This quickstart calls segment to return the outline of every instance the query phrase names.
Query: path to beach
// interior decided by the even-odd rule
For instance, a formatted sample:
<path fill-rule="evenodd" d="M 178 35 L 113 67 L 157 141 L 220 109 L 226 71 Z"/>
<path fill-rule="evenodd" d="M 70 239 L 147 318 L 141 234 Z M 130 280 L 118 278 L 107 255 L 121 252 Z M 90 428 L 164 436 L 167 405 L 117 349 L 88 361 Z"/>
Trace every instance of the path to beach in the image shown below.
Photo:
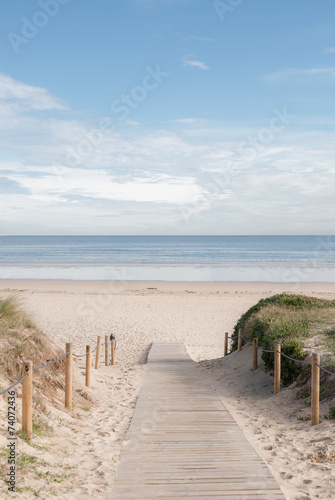
<path fill-rule="evenodd" d="M 335 299 L 335 284 L 304 284 L 296 285 L 252 283 L 86 282 L 37 281 L 1 281 L 0 296 L 15 295 L 36 323 L 59 347 L 65 348 L 65 342 L 72 342 L 75 353 L 85 352 L 86 344 L 96 345 L 97 335 L 115 334 L 117 338 L 116 366 L 105 367 L 102 353 L 101 370 L 92 372 L 92 389 L 85 389 L 92 401 L 88 402 L 89 410 L 79 419 L 76 412 L 64 412 L 63 407 L 48 406 L 48 423 L 55 430 L 51 436 L 35 436 L 33 449 L 21 442 L 22 451 L 37 458 L 37 467 L 47 461 L 54 473 L 70 475 L 68 479 L 53 484 L 36 479 L 32 483 L 41 498 L 50 498 L 52 490 L 65 500 L 106 499 L 112 487 L 118 464 L 122 443 L 129 426 L 146 371 L 146 358 L 153 342 L 175 342 L 184 343 L 201 379 L 211 387 L 237 423 L 244 435 L 267 465 L 288 500 L 328 500 L 335 498 L 335 463 L 310 461 L 311 455 L 330 451 L 335 454 L 334 431 L 334 420 L 323 420 L 319 426 L 311 427 L 310 422 L 296 417 L 307 415 L 310 411 L 299 393 L 299 387 L 283 389 L 279 395 L 273 396 L 273 376 L 264 372 L 262 361 L 256 373 L 251 371 L 252 353 L 248 346 L 224 358 L 224 331 L 231 332 L 239 317 L 262 298 L 286 291 Z M 84 361 L 80 358 L 75 364 L 79 382 L 84 387 Z M 0 400 L 0 413 L 5 416 L 7 411 L 6 400 Z M 25 491 L 18 498 L 35 498 Z"/>
<path fill-rule="evenodd" d="M 267 500 L 284 500 L 284 497 L 268 468 L 246 439 L 228 410 L 224 406 L 207 381 L 200 375 L 182 343 L 167 343 L 155 342 L 151 348 L 141 390 L 132 421 L 124 441 L 119 467 L 110 498 L 114 500 L 161 498 L 175 499 L 192 498 L 200 500 L 208 498 L 246 500 L 260 499 Z"/>

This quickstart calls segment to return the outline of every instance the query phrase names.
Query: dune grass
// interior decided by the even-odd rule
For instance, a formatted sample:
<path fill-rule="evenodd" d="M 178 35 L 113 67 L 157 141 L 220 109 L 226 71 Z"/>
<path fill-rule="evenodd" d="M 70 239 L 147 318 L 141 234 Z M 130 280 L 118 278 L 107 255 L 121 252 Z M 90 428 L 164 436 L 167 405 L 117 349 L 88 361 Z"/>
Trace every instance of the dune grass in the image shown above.
<path fill-rule="evenodd" d="M 302 361 L 310 352 L 306 347 L 308 339 L 314 336 L 319 336 L 320 340 L 334 355 L 334 359 L 327 359 L 327 366 L 332 367 L 335 357 L 335 301 L 328 300 L 284 293 L 263 299 L 241 316 L 234 329 L 232 349 L 237 349 L 237 342 L 238 330 L 242 328 L 244 337 L 250 341 L 254 338 L 258 338 L 258 344 L 265 349 L 273 351 L 275 343 L 280 343 L 283 354 Z M 296 379 L 303 369 L 301 365 L 282 357 L 282 381 L 284 385 L 288 385 Z M 274 354 L 262 352 L 262 357 L 264 361 L 266 370 L 272 371 L 274 367 Z"/>
<path fill-rule="evenodd" d="M 43 365 L 60 357 L 65 352 L 53 345 L 49 338 L 36 327 L 31 317 L 24 312 L 15 297 L 10 297 L 0 301 L 0 390 L 4 389 L 22 377 L 22 366 L 24 360 L 31 360 L 34 367 Z M 64 390 L 64 376 L 65 358 L 52 365 L 33 372 L 33 390 L 34 394 L 33 403 L 35 413 L 44 412 L 46 400 L 53 403 L 60 402 L 63 406 Z M 75 399 L 81 406 L 87 402 L 83 395 L 75 394 Z M 16 390 L 21 391 L 19 383 Z"/>
<path fill-rule="evenodd" d="M 0 349 L 1 353 L 0 372 L 0 389 L 4 389 L 9 383 L 12 383 L 22 377 L 22 364 L 24 360 L 32 360 L 34 366 L 39 366 L 59 357 L 62 353 L 61 350 L 52 345 L 48 337 L 37 329 L 32 320 L 21 308 L 17 300 L 13 296 L 0 301 Z M 34 373 L 34 384 L 37 389 L 43 390 L 44 395 L 50 400 L 57 397 L 57 390 L 63 388 L 64 384 L 62 375 L 64 362 L 62 359 L 47 370 L 40 370 Z M 36 390 L 34 399 L 35 407 L 44 410 L 43 400 L 40 396 L 40 391 Z"/>
<path fill-rule="evenodd" d="M 42 482 L 53 488 L 56 483 L 69 482 L 70 475 L 67 466 L 50 464 L 32 455 L 33 449 L 41 449 L 41 445 L 35 444 L 38 439 L 43 443 L 44 438 L 51 438 L 55 431 L 50 418 L 51 413 L 56 406 L 59 411 L 69 411 L 64 409 L 64 370 L 65 360 L 63 359 L 50 366 L 33 372 L 33 441 L 29 442 L 26 435 L 20 428 L 21 417 L 20 402 L 22 395 L 22 387 L 20 383 L 15 387 L 16 399 L 16 437 L 27 442 L 18 444 L 17 453 L 17 466 L 20 476 L 20 487 L 17 485 L 17 492 L 38 496 Z M 39 330 L 30 316 L 24 312 L 18 300 L 13 296 L 0 301 L 0 390 L 4 389 L 22 377 L 22 366 L 24 360 L 31 360 L 34 366 L 40 366 L 61 356 L 65 351 L 54 346 L 48 337 Z M 77 409 L 87 409 L 88 396 L 74 379 L 74 401 Z M 4 445 L 0 450 L 0 484 L 6 482 L 8 469 L 8 448 Z M 5 432 L 6 428 L 7 394 L 2 395 L 6 410 L 1 415 L 0 430 Z M 36 486 L 31 486 L 31 481 Z"/>

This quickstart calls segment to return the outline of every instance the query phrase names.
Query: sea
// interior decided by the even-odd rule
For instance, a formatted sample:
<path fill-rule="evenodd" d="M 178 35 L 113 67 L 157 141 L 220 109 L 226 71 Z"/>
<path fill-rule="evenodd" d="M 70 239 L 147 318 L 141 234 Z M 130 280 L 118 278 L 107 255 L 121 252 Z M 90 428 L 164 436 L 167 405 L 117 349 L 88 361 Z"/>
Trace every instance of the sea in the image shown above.
<path fill-rule="evenodd" d="M 95 280 L 118 281 L 130 280 L 165 281 L 201 281 L 301 283 L 306 282 L 335 282 L 335 236 L 319 236 L 314 236 L 0 236 L 0 279 L 77 280 Z"/>

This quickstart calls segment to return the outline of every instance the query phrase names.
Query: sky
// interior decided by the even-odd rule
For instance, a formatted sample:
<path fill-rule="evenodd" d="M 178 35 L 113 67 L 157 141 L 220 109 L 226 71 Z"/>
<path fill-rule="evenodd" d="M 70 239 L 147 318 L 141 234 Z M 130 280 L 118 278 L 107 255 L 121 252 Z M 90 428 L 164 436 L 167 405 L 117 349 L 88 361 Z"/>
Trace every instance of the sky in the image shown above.
<path fill-rule="evenodd" d="M 6 2 L 0 21 L 0 235 L 135 234 L 334 234 L 335 136 L 335 4 L 334 0 L 146 0 L 17 0 Z"/>

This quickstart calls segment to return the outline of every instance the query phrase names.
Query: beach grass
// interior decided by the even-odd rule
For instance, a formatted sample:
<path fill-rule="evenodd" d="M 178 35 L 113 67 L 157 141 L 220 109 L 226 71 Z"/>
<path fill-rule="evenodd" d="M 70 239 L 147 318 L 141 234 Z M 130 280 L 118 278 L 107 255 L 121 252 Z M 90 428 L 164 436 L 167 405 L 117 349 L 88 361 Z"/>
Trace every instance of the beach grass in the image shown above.
<path fill-rule="evenodd" d="M 59 357 L 63 352 L 54 346 L 46 335 L 37 329 L 31 317 L 24 312 L 16 298 L 12 296 L 0 301 L 0 343 L 2 355 L 2 360 L 0 367 L 1 388 L 4 389 L 9 383 L 13 383 L 22 376 L 22 365 L 24 360 L 31 360 L 34 366 L 39 366 Z M 61 360 L 47 370 L 39 370 L 34 373 L 34 386 L 38 389 L 35 393 L 34 400 L 34 406 L 36 410 L 46 411 L 43 401 L 45 397 L 50 400 L 54 398 L 58 399 L 57 394 L 59 389 L 63 388 L 64 383 L 60 374 L 64 361 Z M 43 397 L 40 395 L 43 391 Z"/>
<path fill-rule="evenodd" d="M 335 368 L 335 301 L 328 300 L 305 296 L 283 293 L 261 300 L 242 315 L 235 326 L 233 336 L 233 351 L 237 348 L 238 329 L 242 328 L 244 337 L 250 341 L 254 338 L 258 339 L 259 346 L 270 351 L 274 349 L 275 344 L 281 344 L 281 349 L 284 354 L 298 360 L 304 360 L 310 352 L 311 339 L 317 338 L 317 344 L 328 352 L 321 357 L 326 368 Z M 282 383 L 287 386 L 296 380 L 303 370 L 303 366 L 282 356 Z M 272 353 L 262 352 L 262 358 L 265 364 L 265 369 L 271 372 L 274 368 L 274 357 Z"/>
<path fill-rule="evenodd" d="M 31 360 L 34 367 L 41 366 L 61 356 L 64 352 L 53 344 L 49 338 L 35 326 L 33 319 L 23 310 L 18 300 L 13 296 L 0 300 L 0 346 L 1 352 L 0 375 L 0 390 L 2 390 L 22 377 L 23 360 Z M 64 369 L 65 363 L 64 358 L 50 366 L 34 371 L 33 382 L 34 391 L 33 408 L 37 415 L 46 412 L 46 399 L 52 403 L 62 402 L 64 395 Z M 81 406 L 87 406 L 87 401 L 82 394 L 75 394 L 76 401 Z M 21 391 L 20 384 L 15 389 Z M 38 426 L 43 426 L 42 422 L 37 422 Z"/>

